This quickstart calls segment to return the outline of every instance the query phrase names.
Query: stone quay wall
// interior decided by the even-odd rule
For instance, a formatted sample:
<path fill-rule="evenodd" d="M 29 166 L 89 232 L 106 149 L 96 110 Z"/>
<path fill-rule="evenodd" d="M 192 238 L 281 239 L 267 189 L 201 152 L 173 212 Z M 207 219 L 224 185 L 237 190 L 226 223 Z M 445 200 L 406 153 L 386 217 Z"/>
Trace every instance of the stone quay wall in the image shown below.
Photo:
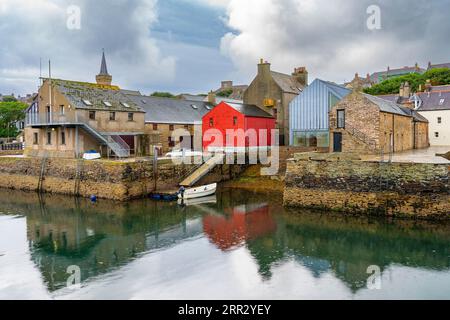
<path fill-rule="evenodd" d="M 145 161 L 125 162 L 104 160 L 98 161 L 87 161 L 71 159 L 13 158 L 0 158 L 0 188 L 5 188 L 28 191 L 36 191 L 41 190 L 41 192 L 89 197 L 94 195 L 100 198 L 122 201 L 143 197 L 156 190 L 152 161 Z M 169 161 L 158 162 L 156 187 L 158 191 L 169 190 L 177 190 L 181 178 L 187 175 L 194 169 L 196 165 L 176 165 Z M 201 180 L 198 184 L 226 181 L 239 175 L 244 168 L 237 165 L 222 165 L 216 167 L 212 172 Z"/>
<path fill-rule="evenodd" d="M 337 211 L 355 214 L 362 214 L 405 217 L 424 219 L 450 219 L 450 166 L 445 164 L 397 163 L 386 163 L 362 161 L 351 155 L 337 155 L 297 154 L 293 160 L 289 160 L 286 177 L 286 184 L 284 194 L 284 204 L 289 207 L 301 207 Z"/>

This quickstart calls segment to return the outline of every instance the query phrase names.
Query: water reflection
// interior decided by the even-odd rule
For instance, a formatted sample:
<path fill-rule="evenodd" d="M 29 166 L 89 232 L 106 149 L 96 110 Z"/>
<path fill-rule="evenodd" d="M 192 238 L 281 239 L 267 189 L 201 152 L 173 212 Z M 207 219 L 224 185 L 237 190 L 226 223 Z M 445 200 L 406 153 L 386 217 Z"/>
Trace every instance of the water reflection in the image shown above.
<path fill-rule="evenodd" d="M 83 283 L 112 274 L 148 255 L 162 256 L 162 253 L 189 241 L 207 240 L 213 248 L 221 253 L 221 259 L 228 259 L 230 253 L 245 251 L 255 265 L 262 284 L 271 282 L 290 263 L 309 271 L 313 278 L 320 279 L 332 275 L 333 279 L 338 279 L 354 294 L 366 287 L 368 265 L 378 265 L 383 272 L 394 266 L 449 273 L 450 267 L 450 227 L 448 223 L 430 223 L 411 221 L 388 221 L 376 219 L 336 216 L 316 213 L 286 211 L 282 206 L 280 197 L 233 190 L 224 190 L 215 201 L 196 203 L 182 207 L 176 204 L 147 201 L 136 201 L 126 204 L 103 201 L 94 204 L 84 199 L 47 195 L 43 197 L 30 193 L 0 190 L 0 214 L 26 217 L 26 225 L 29 253 L 49 292 L 54 292 L 65 287 L 68 267 L 75 264 L 81 268 Z M 217 259 L 199 243 L 197 255 L 210 255 L 210 259 Z M 202 266 L 198 265 L 189 272 L 203 273 Z M 0 260 L 11 252 L 4 253 L 0 248 Z M 218 286 L 222 275 L 216 274 Z M 177 264 L 187 257 L 180 257 Z M 242 262 L 242 269 L 249 262 Z M 450 296 L 450 289 L 445 292 Z"/>

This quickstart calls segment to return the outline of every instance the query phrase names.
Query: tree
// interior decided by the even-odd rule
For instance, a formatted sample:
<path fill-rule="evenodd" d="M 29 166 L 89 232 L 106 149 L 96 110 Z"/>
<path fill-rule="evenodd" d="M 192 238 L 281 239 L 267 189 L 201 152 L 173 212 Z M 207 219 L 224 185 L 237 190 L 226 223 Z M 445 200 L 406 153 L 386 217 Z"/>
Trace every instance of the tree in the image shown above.
<path fill-rule="evenodd" d="M 445 85 L 450 84 L 450 69 L 444 68 L 436 69 L 430 70 L 422 74 L 418 74 L 414 73 L 389 79 L 382 82 L 369 88 L 364 89 L 364 92 L 370 94 L 374 95 L 393 94 L 398 94 L 400 87 L 402 83 L 409 82 L 412 92 L 417 92 L 421 84 L 423 89 L 427 81 L 427 80 L 431 80 L 432 85 Z"/>
<path fill-rule="evenodd" d="M 450 69 L 445 68 L 442 68 L 438 69 L 434 69 L 427 71 L 424 75 L 423 74 L 425 82 L 427 79 L 431 80 L 432 85 L 443 85 L 450 84 Z"/>
<path fill-rule="evenodd" d="M 217 96 L 222 97 L 228 98 L 233 93 L 233 89 L 229 88 L 231 89 L 226 89 L 221 91 L 217 93 Z"/>
<path fill-rule="evenodd" d="M 25 110 L 27 109 L 28 105 L 24 103 L 15 101 L 16 102 L 0 102 L 0 137 L 13 137 L 17 136 L 18 132 L 17 128 L 15 125 L 17 122 L 23 120 L 25 117 Z"/>
<path fill-rule="evenodd" d="M 12 95 L 10 96 L 4 96 L 2 100 L 4 102 L 15 102 L 18 100 Z"/>
<path fill-rule="evenodd" d="M 150 95 L 153 97 L 170 98 L 175 98 L 175 96 L 169 92 L 154 92 Z"/>

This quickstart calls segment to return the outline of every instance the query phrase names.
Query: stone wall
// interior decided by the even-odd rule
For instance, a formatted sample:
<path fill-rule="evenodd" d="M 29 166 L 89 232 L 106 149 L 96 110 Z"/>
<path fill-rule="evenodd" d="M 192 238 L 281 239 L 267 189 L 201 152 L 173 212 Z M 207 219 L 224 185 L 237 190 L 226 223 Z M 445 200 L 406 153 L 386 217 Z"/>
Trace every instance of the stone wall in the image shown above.
<path fill-rule="evenodd" d="M 42 167 L 43 160 L 39 158 L 0 158 L 0 188 L 5 188 L 29 191 L 37 191 L 40 184 L 41 170 L 43 166 L 42 192 L 71 195 L 79 195 L 83 197 L 88 197 L 95 195 L 100 198 L 124 201 L 145 196 L 155 190 L 155 182 L 152 162 L 148 161 L 123 162 L 117 161 L 86 161 L 70 159 L 47 159 Z M 156 185 L 157 190 L 177 190 L 179 183 L 196 165 L 176 165 L 169 161 L 159 161 Z M 225 181 L 238 175 L 243 170 L 242 166 L 224 165 L 215 168 L 209 175 L 199 182 L 199 184 Z"/>
<path fill-rule="evenodd" d="M 298 154 L 295 159 L 288 162 L 284 200 L 286 206 L 315 208 L 354 213 L 421 218 L 429 218 L 450 219 L 449 166 L 445 164 L 385 163 L 361 161 L 353 156 L 337 155 Z"/>
<path fill-rule="evenodd" d="M 21 155 L 25 152 L 22 150 L 0 150 L 0 156 L 15 155 Z"/>

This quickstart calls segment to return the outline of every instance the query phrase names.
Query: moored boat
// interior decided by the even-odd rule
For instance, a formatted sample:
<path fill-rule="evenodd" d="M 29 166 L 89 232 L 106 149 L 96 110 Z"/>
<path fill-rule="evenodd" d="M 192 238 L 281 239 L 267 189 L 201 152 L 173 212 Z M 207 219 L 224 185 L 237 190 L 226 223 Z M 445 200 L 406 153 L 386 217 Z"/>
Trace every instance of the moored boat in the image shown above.
<path fill-rule="evenodd" d="M 209 196 L 215 194 L 217 189 L 217 183 L 216 183 L 208 185 L 202 186 L 201 186 L 194 188 L 184 190 L 179 192 L 178 197 L 180 199 L 188 199 L 201 198 Z"/>

